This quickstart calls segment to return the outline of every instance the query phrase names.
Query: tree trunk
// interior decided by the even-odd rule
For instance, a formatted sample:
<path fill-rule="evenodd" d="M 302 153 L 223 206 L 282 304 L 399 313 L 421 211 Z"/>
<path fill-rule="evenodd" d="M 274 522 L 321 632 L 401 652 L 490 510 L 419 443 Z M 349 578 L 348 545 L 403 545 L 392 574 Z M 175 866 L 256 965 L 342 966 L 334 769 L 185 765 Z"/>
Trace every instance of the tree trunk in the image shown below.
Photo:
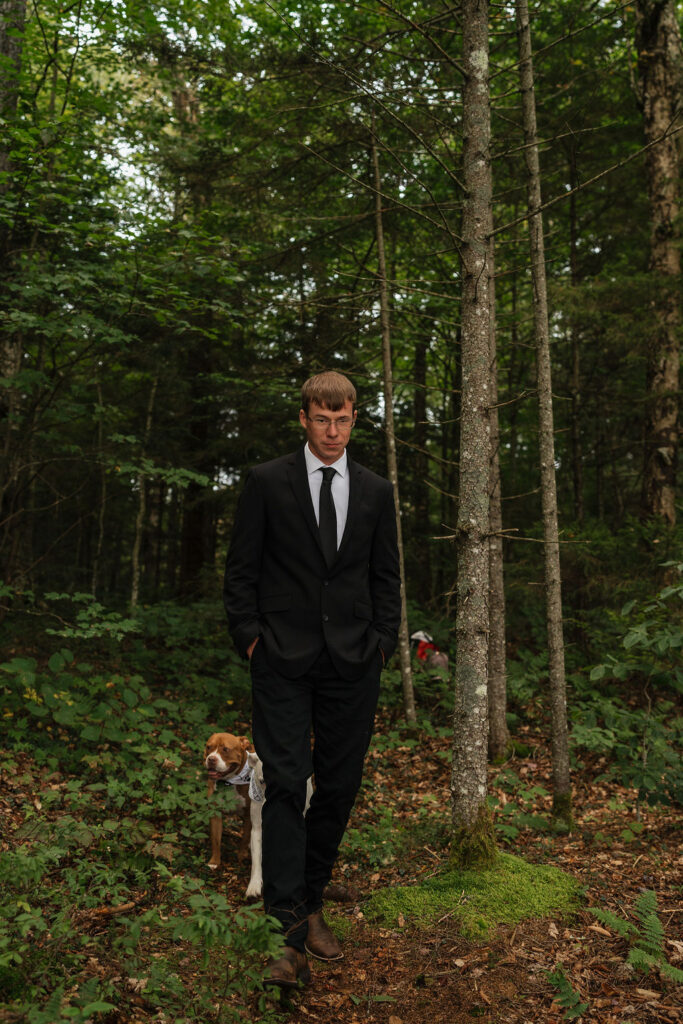
<path fill-rule="evenodd" d="M 427 439 L 427 411 L 426 394 L 428 341 L 421 336 L 416 339 L 415 346 L 413 375 L 414 379 L 414 422 L 413 435 L 415 447 L 413 459 L 413 542 L 414 587 L 418 601 L 423 605 L 428 604 L 432 597 L 429 498 L 428 486 L 426 482 L 428 474 Z"/>
<path fill-rule="evenodd" d="M 497 401 L 498 390 L 494 255 L 494 246 L 492 238 L 489 244 L 489 259 L 490 281 L 489 291 L 490 311 L 490 426 L 491 448 L 489 478 L 490 510 L 489 565 L 489 598 L 490 606 L 488 689 L 489 715 L 489 754 L 492 760 L 501 761 L 506 755 L 510 739 L 506 715 L 506 653 L 505 608 L 501 489 L 499 447 L 500 443 Z"/>
<path fill-rule="evenodd" d="M 393 379 L 389 311 L 389 303 L 383 231 L 381 183 L 373 114 L 372 141 L 372 153 L 375 193 L 376 235 L 378 255 L 378 272 L 383 368 L 383 376 L 388 475 L 393 487 L 398 543 L 401 585 L 401 617 L 398 642 L 402 682 L 404 712 L 408 723 L 416 724 L 416 714 L 411 664 L 409 631 L 407 617 L 404 554 L 403 547 L 396 445 L 393 409 Z"/>
<path fill-rule="evenodd" d="M 98 405 L 99 407 L 97 420 L 98 440 L 98 457 L 100 461 L 100 489 L 98 516 L 98 529 L 96 547 L 92 568 L 91 587 L 92 596 L 96 597 L 99 584 L 101 563 L 105 534 L 105 514 L 107 499 L 107 472 L 104 463 L 104 452 L 103 423 L 104 407 L 101 383 L 98 379 L 97 384 Z"/>
<path fill-rule="evenodd" d="M 643 514 L 673 525 L 675 521 L 676 475 L 678 455 L 678 399 L 680 352 L 679 335 L 681 321 L 680 298 L 680 248 L 678 219 L 680 166 L 677 137 L 671 136 L 651 147 L 647 154 L 647 186 L 651 212 L 650 267 L 653 278 L 652 290 L 656 293 L 651 305 L 653 323 L 647 345 L 647 389 L 648 405 L 645 423 L 644 468 L 641 506 Z M 645 139 L 649 144 L 671 130 L 677 118 L 680 101 L 682 46 L 675 4 L 669 0 L 636 0 L 636 46 L 638 53 L 638 72 L 642 98 Z"/>
<path fill-rule="evenodd" d="M 496 856 L 491 818 L 486 805 L 488 727 L 487 686 L 489 615 L 489 564 L 488 560 L 490 428 L 490 323 L 488 239 L 491 217 L 491 196 L 488 11 L 488 0 L 464 0 L 462 10 L 464 84 L 463 89 L 463 170 L 465 194 L 462 221 L 461 365 L 462 377 L 459 473 L 459 495 L 456 541 L 458 553 L 454 733 L 451 790 L 453 833 L 451 860 L 454 865 L 489 866 Z"/>
<path fill-rule="evenodd" d="M 209 577 L 208 571 L 213 569 L 215 557 L 213 518 L 214 514 L 214 498 L 211 488 L 192 479 L 182 494 L 182 512 L 178 575 L 178 595 L 185 599 L 196 599 L 215 585 Z M 215 422 L 208 398 L 207 375 L 212 372 L 212 351 L 198 339 L 192 339 L 189 349 L 186 371 L 191 382 L 187 406 L 186 432 L 188 437 L 187 459 L 191 468 L 211 479 L 215 470 L 211 445 Z"/>
<path fill-rule="evenodd" d="M 18 411 L 19 398 L 17 385 L 0 388 L 0 522 L 5 524 L 2 541 L 4 566 L 3 573 L 6 582 L 13 578 L 22 514 L 18 496 L 19 458 L 14 446 L 13 423 Z M 0 0 L 0 120 L 11 125 L 17 113 L 26 7 L 25 0 Z M 23 342 L 21 332 L 0 331 L 0 377 L 10 381 L 19 374 L 22 362 Z M 6 280 L 11 270 L 7 225 L 0 222 L 0 266 Z M 0 176 L 9 171 L 11 142 L 5 128 L 0 133 Z M 0 183 L 0 189 L 6 190 L 10 185 Z"/>
<path fill-rule="evenodd" d="M 583 524 L 584 512 L 583 489 L 583 459 L 581 433 L 581 345 L 578 318 L 572 313 L 570 328 L 572 362 L 571 379 L 571 441 L 574 506 L 574 516 L 578 524 Z M 578 233 L 575 189 L 578 185 L 578 178 L 575 146 L 572 144 L 570 155 L 570 187 L 572 191 L 570 195 L 570 268 L 572 288 L 577 289 L 579 284 L 578 257 Z"/>
<path fill-rule="evenodd" d="M 139 491 L 138 510 L 136 518 L 135 535 L 132 556 L 132 579 L 130 605 L 133 609 L 138 605 L 140 584 L 140 554 L 146 514 L 147 494 L 147 478 L 143 467 L 138 475 L 138 485 Z M 142 449 L 140 459 L 143 464 L 145 459 L 150 436 L 155 399 L 159 380 L 157 375 L 153 380 L 148 403 Z"/>
<path fill-rule="evenodd" d="M 521 86 L 527 174 L 527 193 L 536 352 L 539 423 L 539 449 L 544 535 L 545 581 L 552 739 L 553 815 L 571 826 L 571 791 L 566 696 L 557 502 L 555 474 L 554 432 L 547 296 L 542 215 L 538 211 L 541 205 L 540 167 L 536 126 L 536 115 L 531 40 L 527 0 L 517 0 L 517 16 Z"/>
<path fill-rule="evenodd" d="M 26 11 L 26 0 L 0 0 L 0 116 L 5 122 L 14 118 L 18 106 L 19 88 L 23 51 L 23 39 Z M 0 139 L 0 173 L 7 171 L 9 167 L 9 154 L 4 141 Z"/>

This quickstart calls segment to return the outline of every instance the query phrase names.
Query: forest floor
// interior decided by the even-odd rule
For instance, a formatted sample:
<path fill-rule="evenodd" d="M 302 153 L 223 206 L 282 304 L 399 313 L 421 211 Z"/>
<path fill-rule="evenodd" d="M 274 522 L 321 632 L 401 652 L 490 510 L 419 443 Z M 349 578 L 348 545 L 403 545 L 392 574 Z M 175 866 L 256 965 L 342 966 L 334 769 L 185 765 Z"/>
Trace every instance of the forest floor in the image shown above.
<path fill-rule="evenodd" d="M 581 908 L 568 919 L 527 920 L 513 927 L 500 927 L 485 941 L 465 941 L 449 914 L 426 930 L 405 919 L 401 927 L 383 928 L 365 921 L 363 902 L 377 888 L 409 885 L 447 866 L 447 846 L 432 842 L 414 848 L 408 858 L 387 856 L 388 863 L 361 867 L 342 854 L 334 880 L 347 901 L 328 905 L 331 923 L 347 917 L 353 925 L 339 929 L 346 935 L 344 960 L 332 965 L 312 961 L 313 983 L 291 1004 L 291 1021 L 335 1021 L 339 1024 L 458 1024 L 478 1020 L 491 1024 L 554 1024 L 571 1017 L 554 999 L 556 993 L 547 976 L 559 963 L 582 1004 L 588 1004 L 581 1020 L 612 1024 L 682 1021 L 683 987 L 653 974 L 636 974 L 626 963 L 628 943 L 600 924 L 587 908 L 594 905 L 610 909 L 619 917 L 633 921 L 633 905 L 643 889 L 654 890 L 665 935 L 664 950 L 671 965 L 683 966 L 683 851 L 680 820 L 668 809 L 642 808 L 637 822 L 633 792 L 593 780 L 604 771 L 604 763 L 581 767 L 573 776 L 576 828 L 567 836 L 525 827 L 506 848 L 531 862 L 554 864 L 580 880 L 585 892 Z M 449 741 L 430 737 L 414 745 L 370 749 L 366 781 L 349 827 L 361 830 L 364 822 L 388 821 L 387 808 L 396 828 L 418 815 L 425 795 L 436 798 L 435 809 L 447 820 L 449 813 Z M 522 737 L 531 754 L 504 767 L 516 774 L 527 794 L 531 787 L 550 790 L 551 763 L 546 739 L 527 730 Z M 238 899 L 244 880 L 227 867 L 221 878 Z M 502 802 L 515 796 L 497 787 L 502 768 L 491 768 L 491 790 Z M 534 793 L 537 821 L 550 814 L 550 797 Z"/>
<path fill-rule="evenodd" d="M 547 739 L 524 726 L 519 735 L 529 753 L 490 770 L 490 788 L 501 807 L 513 805 L 515 812 L 501 817 L 520 830 L 501 846 L 532 863 L 555 865 L 579 880 L 583 888 L 581 905 L 571 916 L 526 920 L 514 926 L 499 926 L 484 940 L 465 939 L 451 913 L 425 928 L 401 914 L 392 927 L 368 921 L 367 899 L 380 888 L 413 885 L 446 868 L 449 807 L 450 746 L 447 734 L 405 738 L 384 713 L 368 757 L 366 776 L 333 880 L 334 901 L 327 904 L 328 919 L 344 939 L 345 959 L 335 964 L 312 963 L 312 983 L 286 1003 L 263 1011 L 256 997 L 228 996 L 221 1009 L 221 978 L 192 955 L 179 958 L 177 968 L 186 994 L 215 992 L 215 1020 L 333 1021 L 337 1024 L 457 1024 L 478 1020 L 492 1024 L 554 1024 L 578 1017 L 579 1010 L 561 1006 L 549 975 L 560 963 L 577 1004 L 587 1004 L 581 1019 L 606 1024 L 665 1024 L 683 1020 L 683 988 L 655 971 L 639 974 L 627 965 L 628 943 L 588 911 L 591 905 L 609 909 L 621 918 L 634 922 L 634 904 L 643 890 L 655 891 L 664 937 L 661 951 L 672 966 L 683 968 L 683 855 L 679 817 L 669 808 L 641 808 L 637 819 L 634 792 L 600 780 L 605 764 L 585 760 L 573 774 L 575 827 L 571 834 L 554 834 L 547 826 L 550 810 L 550 760 Z M 222 864 L 215 874 L 205 869 L 209 837 L 196 836 L 196 849 L 186 851 L 207 888 L 224 893 L 235 910 L 243 905 L 249 867 L 235 859 L 239 824 L 233 819 L 225 821 Z M 21 797 L 35 801 L 27 782 L 35 772 L 33 794 L 40 791 L 43 773 L 23 754 L 20 771 L 2 773 L 0 807 L 12 807 L 10 831 L 22 827 Z M 130 989 L 117 1009 L 91 1018 L 109 1024 L 149 1024 L 174 1020 Z M 121 969 L 117 963 L 91 960 L 92 971 L 116 981 Z M 0 1009 L 0 1021 L 17 1021 L 17 1017 Z M 7 830 L 3 850 L 14 845 Z M 412 837 L 408 846 L 398 840 L 402 833 Z M 203 785 L 201 769 L 197 766 L 197 785 Z"/>

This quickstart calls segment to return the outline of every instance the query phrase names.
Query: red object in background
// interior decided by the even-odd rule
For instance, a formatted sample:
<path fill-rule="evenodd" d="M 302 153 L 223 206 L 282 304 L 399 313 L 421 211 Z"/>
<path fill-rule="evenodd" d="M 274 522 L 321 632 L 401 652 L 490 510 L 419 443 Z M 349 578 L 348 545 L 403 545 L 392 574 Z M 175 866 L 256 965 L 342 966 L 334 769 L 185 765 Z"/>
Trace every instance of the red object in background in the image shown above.
<path fill-rule="evenodd" d="M 437 652 L 438 649 L 434 643 L 422 640 L 419 640 L 416 653 L 417 658 L 422 661 L 426 661 L 429 653 L 431 651 Z"/>

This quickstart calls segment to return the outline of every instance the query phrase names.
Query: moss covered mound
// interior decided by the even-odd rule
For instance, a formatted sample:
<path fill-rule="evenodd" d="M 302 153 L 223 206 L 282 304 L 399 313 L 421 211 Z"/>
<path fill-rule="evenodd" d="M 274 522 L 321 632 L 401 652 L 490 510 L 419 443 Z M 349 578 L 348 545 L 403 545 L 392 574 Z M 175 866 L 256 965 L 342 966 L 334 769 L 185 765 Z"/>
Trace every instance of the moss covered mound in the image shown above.
<path fill-rule="evenodd" d="M 382 890 L 372 896 L 365 911 L 367 920 L 397 925 L 399 914 L 421 927 L 428 927 L 446 915 L 459 922 L 462 933 L 469 938 L 486 938 L 497 924 L 514 924 L 525 919 L 566 914 L 577 908 L 581 885 L 576 879 L 553 866 L 531 864 L 515 856 L 500 853 L 493 867 L 486 870 L 452 870 L 413 886 L 394 887 Z"/>

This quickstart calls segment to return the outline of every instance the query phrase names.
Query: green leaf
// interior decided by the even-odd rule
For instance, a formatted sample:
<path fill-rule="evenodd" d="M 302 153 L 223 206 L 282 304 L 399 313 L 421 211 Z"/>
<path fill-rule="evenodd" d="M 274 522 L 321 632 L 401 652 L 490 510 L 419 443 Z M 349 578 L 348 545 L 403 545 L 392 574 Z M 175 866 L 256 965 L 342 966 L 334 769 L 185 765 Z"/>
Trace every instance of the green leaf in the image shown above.
<path fill-rule="evenodd" d="M 48 666 L 53 673 L 57 673 L 64 667 L 65 661 L 61 652 L 55 652 L 48 661 Z"/>

